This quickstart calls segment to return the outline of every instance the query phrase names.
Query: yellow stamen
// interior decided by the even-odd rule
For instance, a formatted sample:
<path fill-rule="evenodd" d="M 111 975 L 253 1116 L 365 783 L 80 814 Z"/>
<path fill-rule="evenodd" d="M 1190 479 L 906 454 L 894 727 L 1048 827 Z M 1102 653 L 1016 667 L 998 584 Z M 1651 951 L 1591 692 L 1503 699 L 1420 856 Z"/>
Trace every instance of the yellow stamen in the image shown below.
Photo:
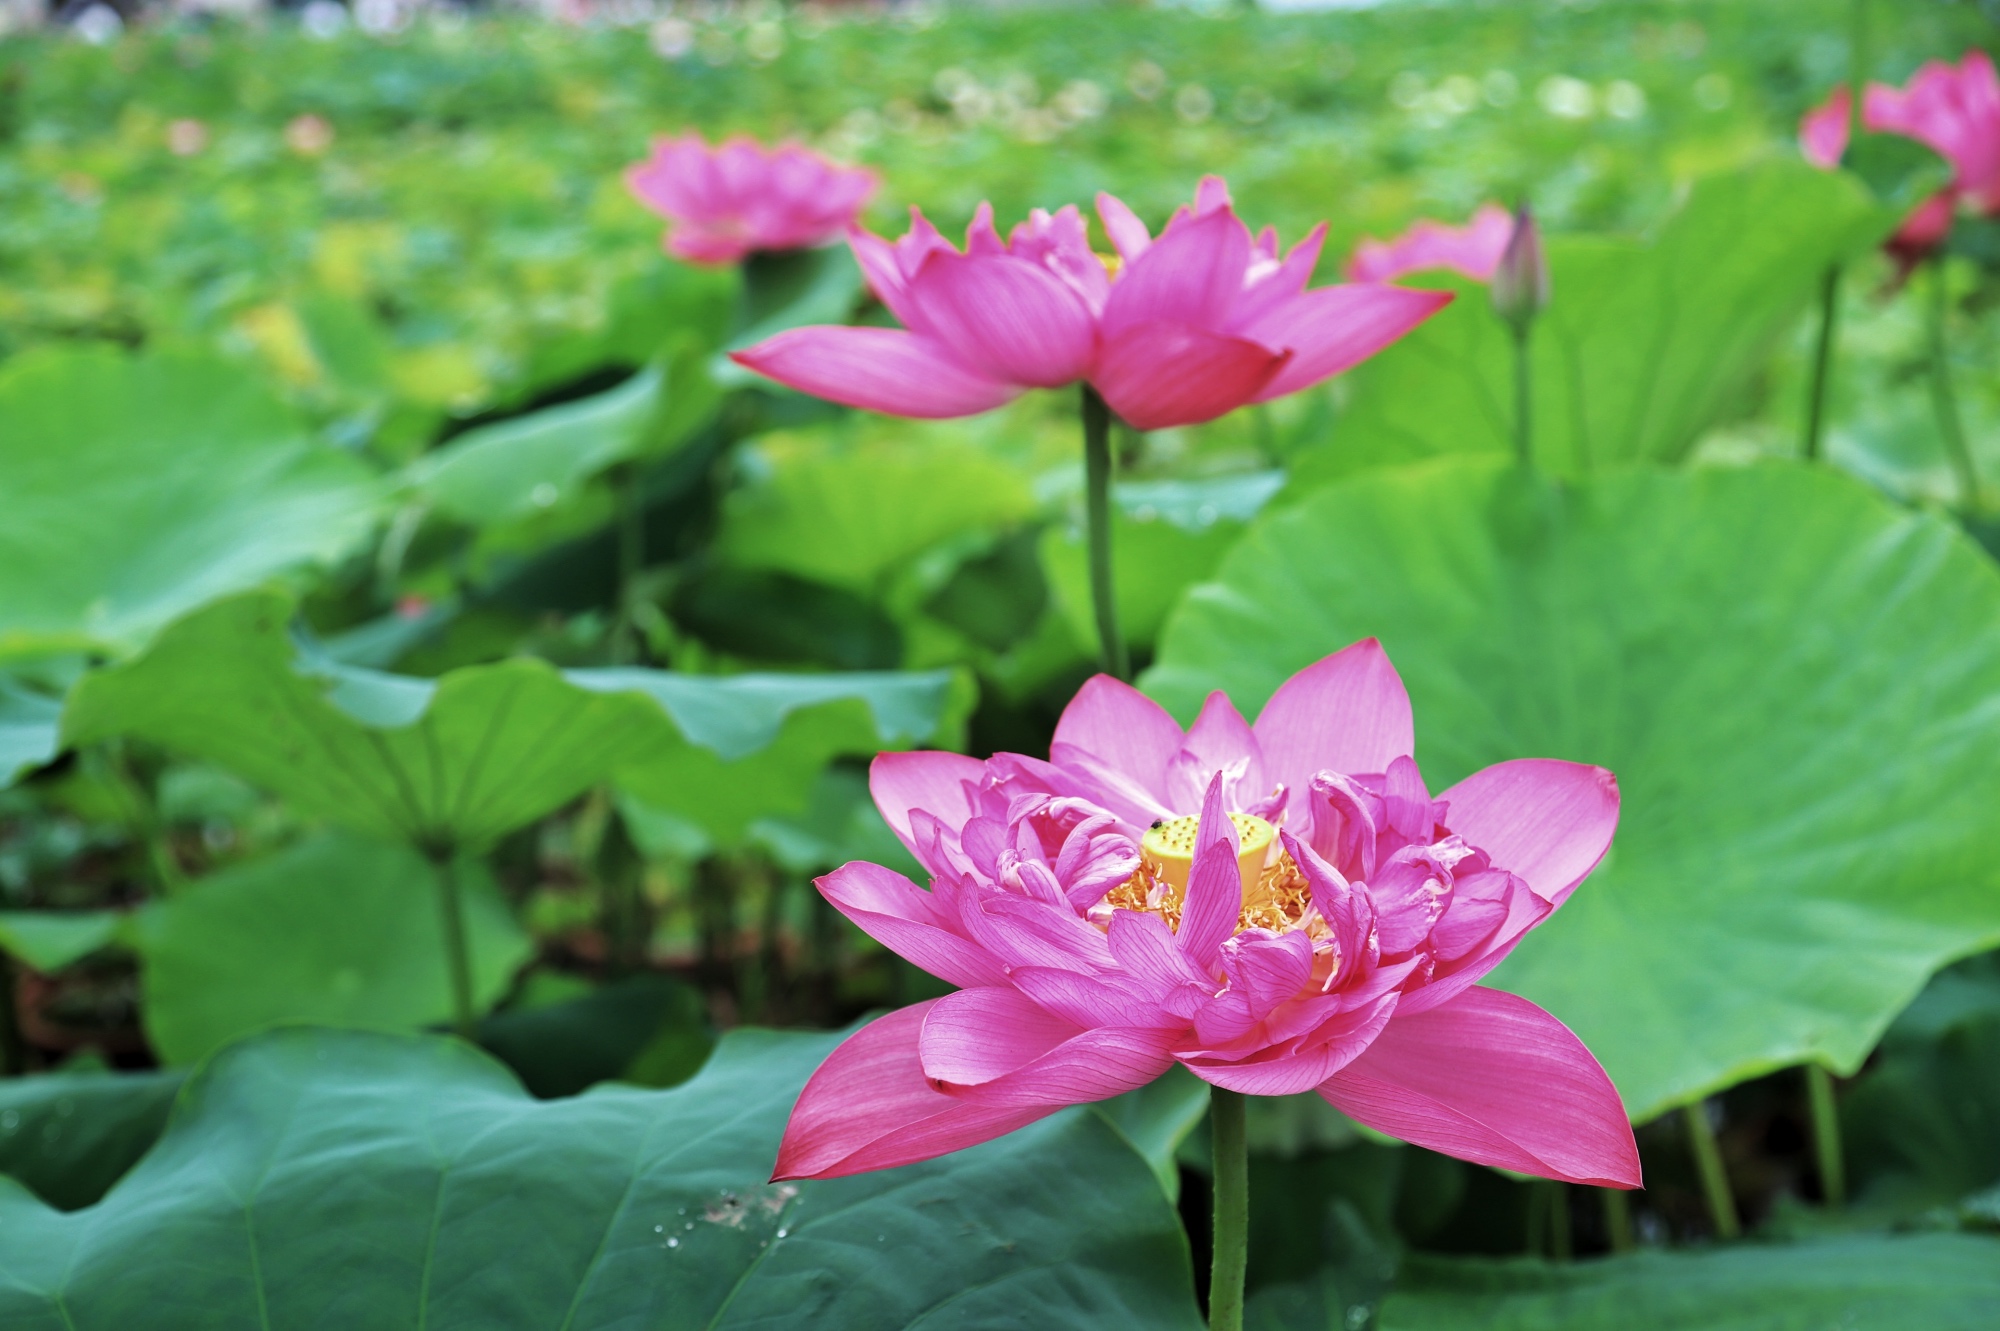
<path fill-rule="evenodd" d="M 1289 853 L 1275 850 L 1275 827 L 1261 819 L 1241 813 L 1230 815 L 1239 835 L 1238 867 L 1243 887 L 1237 931 L 1254 927 L 1282 933 L 1308 925 L 1316 938 L 1325 932 L 1325 925 L 1313 914 L 1309 885 Z M 1189 816 L 1154 826 L 1141 841 L 1141 868 L 1106 895 L 1105 903 L 1114 909 L 1129 909 L 1156 914 L 1178 931 L 1192 859 L 1197 819 Z"/>
<path fill-rule="evenodd" d="M 1115 280 L 1119 275 L 1123 264 L 1122 255 L 1094 253 L 1105 269 L 1108 278 Z"/>

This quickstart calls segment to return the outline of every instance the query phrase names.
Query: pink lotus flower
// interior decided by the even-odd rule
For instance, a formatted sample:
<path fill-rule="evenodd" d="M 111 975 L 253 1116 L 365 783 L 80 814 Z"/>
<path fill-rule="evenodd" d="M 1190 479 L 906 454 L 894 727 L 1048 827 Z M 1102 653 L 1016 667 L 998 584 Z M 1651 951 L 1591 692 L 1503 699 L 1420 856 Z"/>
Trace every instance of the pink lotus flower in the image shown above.
<path fill-rule="evenodd" d="M 1455 227 L 1428 219 L 1418 221 L 1394 239 L 1386 242 L 1369 237 L 1359 242 L 1345 269 L 1347 277 L 1354 282 L 1387 283 L 1414 272 L 1447 268 L 1479 282 L 1491 281 L 1514 230 L 1511 212 L 1502 206 L 1490 203 L 1482 206 L 1465 227 Z"/>
<path fill-rule="evenodd" d="M 1898 134 L 1919 141 L 1945 157 L 1954 171 L 1950 184 L 1915 209 L 1892 238 L 1889 248 L 1910 264 L 1944 243 L 1961 200 L 1983 215 L 2000 215 L 2000 79 L 1990 58 L 1978 50 L 1965 55 L 1957 67 L 1939 60 L 1925 63 L 1902 90 L 1875 82 L 1865 89 L 1862 125 L 1871 132 Z M 1851 110 L 1851 92 L 1842 86 L 1803 119 L 1800 133 L 1802 153 L 1817 166 L 1831 168 L 1839 164 L 1848 144 Z"/>
<path fill-rule="evenodd" d="M 1319 226 L 1281 259 L 1274 229 L 1254 236 L 1234 212 L 1223 180 L 1205 177 L 1193 206 L 1179 209 L 1157 240 L 1120 200 L 1100 193 L 1097 209 L 1119 257 L 1109 261 L 1092 252 L 1079 210 L 1035 211 L 1002 242 L 987 204 L 978 209 L 961 254 L 914 208 L 911 230 L 894 244 L 858 229 L 849 239 L 874 291 L 903 328 L 809 327 L 784 332 L 733 357 L 740 363 L 801 391 L 845 404 L 907 417 L 946 418 L 988 411 L 1031 387 L 1050 388 L 1087 380 L 1132 427 L 1150 429 L 1209 421 L 1242 405 L 1295 393 L 1340 372 L 1389 345 L 1448 301 L 1447 294 L 1352 286 L 1306 289 L 1326 232 Z"/>
<path fill-rule="evenodd" d="M 1474 984 L 1562 902 L 1602 858 L 1617 824 L 1618 788 L 1607 770 L 1550 760 L 1493 765 L 1433 798 L 1416 768 L 1409 698 L 1380 645 L 1369 639 L 1299 672 L 1276 692 L 1252 727 L 1216 692 L 1187 733 L 1142 693 L 1102 675 L 1086 683 L 1059 721 L 1049 762 L 1009 753 L 984 761 L 938 751 L 882 754 L 871 769 L 872 794 L 888 823 L 933 877 L 929 891 L 876 864 L 851 863 L 818 881 L 823 895 L 866 933 L 960 991 L 882 1017 L 843 1042 L 805 1085 L 782 1142 L 775 1177 L 830 1177 L 916 1162 L 996 1137 L 1071 1104 L 1101 1100 L 1148 1083 L 1177 1063 L 1218 1087 L 1265 1096 L 1315 1091 L 1361 1123 L 1460 1158 L 1576 1182 L 1635 1188 L 1641 1172 L 1629 1123 L 1613 1085 L 1574 1034 L 1529 1001 Z"/>
<path fill-rule="evenodd" d="M 722 265 L 736 262 L 753 252 L 804 249 L 832 240 L 852 225 L 879 183 L 875 173 L 864 169 L 844 168 L 795 143 L 768 149 L 741 135 L 712 149 L 698 132 L 656 140 L 651 158 L 626 170 L 626 184 L 640 202 L 672 223 L 664 244 L 669 253 L 691 262 Z"/>

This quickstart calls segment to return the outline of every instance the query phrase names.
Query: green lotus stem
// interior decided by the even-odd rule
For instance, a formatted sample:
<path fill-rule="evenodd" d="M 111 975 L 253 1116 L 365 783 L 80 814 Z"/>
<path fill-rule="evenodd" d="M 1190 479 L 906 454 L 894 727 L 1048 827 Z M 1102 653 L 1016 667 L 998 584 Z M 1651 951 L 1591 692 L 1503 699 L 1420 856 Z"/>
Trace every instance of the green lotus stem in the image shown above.
<path fill-rule="evenodd" d="M 1552 1260 L 1562 1262 L 1571 1260 L 1573 1253 L 1573 1240 L 1569 1204 L 1568 1185 L 1558 1180 L 1546 1180 L 1542 1186 L 1548 1194 L 1549 1250 Z"/>
<path fill-rule="evenodd" d="M 450 847 L 430 853 L 438 890 L 444 945 L 453 1001 L 454 1031 L 469 1043 L 476 1043 L 477 1034 L 469 948 L 464 918 L 462 896 L 455 856 Z"/>
<path fill-rule="evenodd" d="M 1961 511 L 1978 513 L 1983 507 L 1978 476 L 1963 429 L 1950 371 L 1947 332 L 1949 309 L 1949 290 L 1944 260 L 1941 255 L 1930 261 L 1932 297 L 1929 322 L 1933 406 L 1939 430 L 1958 480 Z"/>
<path fill-rule="evenodd" d="M 1130 672 L 1127 648 L 1118 622 L 1113 575 L 1110 491 L 1112 460 L 1110 445 L 1111 414 L 1102 397 L 1088 383 L 1083 387 L 1081 408 L 1084 438 L 1086 486 L 1086 517 L 1092 599 L 1105 672 L 1122 681 L 1129 680 Z"/>
<path fill-rule="evenodd" d="M 1609 1243 L 1613 1253 L 1628 1253 L 1635 1249 L 1634 1234 L 1629 1195 L 1625 1190 L 1612 1188 L 1597 1189 L 1602 1200 L 1604 1219 Z"/>
<path fill-rule="evenodd" d="M 1741 1225 L 1716 1138 L 1707 1116 L 1705 1102 L 1696 1102 L 1683 1107 L 1683 1120 L 1712 1225 L 1718 1236 L 1725 1240 L 1740 1237 Z"/>
<path fill-rule="evenodd" d="M 1820 310 L 1802 449 L 1806 461 L 1819 459 L 1828 384 L 1837 332 L 1839 291 L 1842 275 L 1841 267 L 1837 264 L 1828 267 L 1822 278 Z"/>
<path fill-rule="evenodd" d="M 1243 1325 L 1248 1236 L 1248 1163 L 1245 1095 L 1212 1086 L 1210 1090 L 1210 1114 L 1213 1136 L 1214 1197 L 1213 1250 L 1209 1296 L 1209 1331 L 1241 1331 Z"/>
<path fill-rule="evenodd" d="M 1533 465 L 1532 432 L 1532 370 L 1529 339 L 1532 323 L 1524 320 L 1513 326 L 1515 408 L 1514 440 L 1518 461 L 1523 469 L 1531 469 Z"/>
<path fill-rule="evenodd" d="M 639 659 L 639 633 L 635 613 L 638 579 L 644 563 L 644 521 L 637 470 L 631 463 L 621 464 L 613 478 L 617 509 L 617 553 L 618 557 L 617 616 L 611 645 L 615 664 L 631 664 Z"/>
<path fill-rule="evenodd" d="M 1836 1208 L 1845 1204 L 1844 1162 L 1838 1114 L 1831 1073 L 1816 1062 L 1805 1067 L 1816 1160 L 1825 1205 Z"/>
<path fill-rule="evenodd" d="M 0 952 L 0 1077 L 14 1076 L 27 1070 L 26 1042 L 20 1031 L 16 1006 L 16 984 L 15 969 L 12 958 Z"/>

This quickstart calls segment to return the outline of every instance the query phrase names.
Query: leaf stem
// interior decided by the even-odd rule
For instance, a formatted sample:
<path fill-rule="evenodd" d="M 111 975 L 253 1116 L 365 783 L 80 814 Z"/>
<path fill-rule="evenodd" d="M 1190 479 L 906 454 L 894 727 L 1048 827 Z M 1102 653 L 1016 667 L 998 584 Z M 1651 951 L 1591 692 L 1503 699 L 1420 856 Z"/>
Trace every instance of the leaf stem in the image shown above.
<path fill-rule="evenodd" d="M 1129 680 L 1130 670 L 1126 644 L 1119 627 L 1113 579 L 1110 486 L 1112 467 L 1109 409 L 1097 391 L 1086 383 L 1082 388 L 1081 409 L 1084 438 L 1086 489 L 1086 519 L 1092 599 L 1105 672 L 1122 681 Z"/>
<path fill-rule="evenodd" d="M 636 614 L 637 584 L 644 562 L 644 522 L 637 468 L 629 462 L 620 465 L 612 477 L 617 509 L 617 613 L 612 642 L 612 655 L 615 664 L 631 664 L 640 659 L 640 640 Z"/>
<path fill-rule="evenodd" d="M 1209 1331 L 1242 1331 L 1248 1236 L 1248 1170 L 1245 1095 L 1212 1086 L 1210 1090 L 1210 1114 L 1213 1136 L 1214 1197 L 1213 1256 L 1209 1294 Z"/>
<path fill-rule="evenodd" d="M 1830 1207 L 1841 1207 L 1845 1201 L 1844 1161 L 1839 1121 L 1831 1073 L 1817 1062 L 1805 1066 L 1816 1159 L 1824 1204 Z"/>
<path fill-rule="evenodd" d="M 1533 465 L 1532 409 L 1533 405 L 1530 341 L 1532 321 L 1523 320 L 1513 325 L 1515 410 L 1515 445 L 1518 461 L 1523 469 L 1531 469 Z"/>
<path fill-rule="evenodd" d="M 1573 1256 L 1573 1244 L 1568 1185 L 1560 1180 L 1546 1180 L 1543 1185 L 1549 1196 L 1548 1212 L 1550 1246 L 1549 1251 L 1552 1261 L 1569 1262 Z"/>
<path fill-rule="evenodd" d="M 12 958 L 0 951 L 0 1077 L 9 1077 L 25 1072 L 28 1064 L 26 1042 L 20 1028 L 17 1009 L 16 971 Z"/>
<path fill-rule="evenodd" d="M 454 1030 L 465 1041 L 475 1044 L 477 1035 L 469 949 L 464 918 L 462 895 L 455 854 L 449 847 L 430 853 L 438 890 L 444 947 L 453 1000 Z"/>
<path fill-rule="evenodd" d="M 1834 348 L 1837 337 L 1839 291 L 1843 272 L 1839 264 L 1828 266 L 1822 278 L 1820 309 L 1802 450 L 1805 461 L 1816 461 L 1820 455 L 1826 399 Z"/>
<path fill-rule="evenodd" d="M 1717 1235 L 1724 1239 L 1735 1239 L 1741 1235 L 1741 1225 L 1714 1131 L 1708 1119 L 1706 1101 L 1700 1101 L 1682 1107 L 1683 1121 L 1712 1225 Z"/>
<path fill-rule="evenodd" d="M 1950 371 L 1947 330 L 1949 311 L 1949 289 L 1944 258 L 1941 254 L 1929 260 L 1932 295 L 1929 324 L 1933 406 L 1939 430 L 1958 480 L 1961 512 L 1978 513 L 1983 507 L 1978 476 L 1964 432 Z"/>
<path fill-rule="evenodd" d="M 1634 1250 L 1635 1244 L 1629 1195 L 1625 1190 L 1613 1188 L 1598 1189 L 1602 1202 L 1608 1240 L 1613 1253 L 1627 1253 Z"/>

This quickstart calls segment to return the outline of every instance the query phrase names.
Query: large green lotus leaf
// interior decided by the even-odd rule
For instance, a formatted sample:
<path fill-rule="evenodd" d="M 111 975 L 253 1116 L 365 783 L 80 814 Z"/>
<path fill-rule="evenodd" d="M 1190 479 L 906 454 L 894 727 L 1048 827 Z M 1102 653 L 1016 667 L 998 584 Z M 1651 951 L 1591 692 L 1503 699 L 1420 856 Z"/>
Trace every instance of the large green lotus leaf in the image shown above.
<path fill-rule="evenodd" d="M 740 566 L 780 571 L 865 592 L 876 591 L 885 573 L 953 536 L 1007 527 L 1032 514 L 1037 505 L 1025 474 L 964 443 L 941 444 L 931 441 L 846 446 L 823 434 L 789 436 L 761 443 L 743 462 L 748 482 L 728 495 L 716 547 L 723 558 Z"/>
<path fill-rule="evenodd" d="M 617 463 L 674 446 L 708 415 L 720 396 L 706 369 L 706 349 L 689 343 L 609 390 L 472 429 L 410 465 L 405 482 L 457 521 L 480 526 L 531 516 L 574 498 L 585 482 Z"/>
<path fill-rule="evenodd" d="M 596 783 L 616 778 L 649 800 L 704 824 L 725 840 L 755 816 L 804 808 L 817 767 L 837 753 L 867 753 L 948 736 L 969 709 L 968 683 L 951 672 L 699 677 L 636 669 L 559 671 L 538 660 L 520 659 L 452 671 L 433 681 L 344 667 L 298 650 L 286 631 L 292 603 L 276 593 L 253 593 L 216 604 L 172 625 L 141 658 L 82 680 L 65 709 L 65 739 L 76 744 L 128 733 L 216 763 L 285 797 L 302 811 L 365 834 L 430 846 L 477 847 L 553 809 Z"/>
<path fill-rule="evenodd" d="M 194 607 L 287 570 L 341 555 L 368 533 L 376 512 L 379 488 L 359 462 L 312 442 L 299 420 L 240 366 L 209 356 L 167 353 L 134 358 L 107 348 L 31 351 L 0 369 L 0 495 L 6 496 L 7 518 L 0 526 L 0 658 L 78 649 L 122 653 L 137 648 L 153 630 Z"/>
<path fill-rule="evenodd" d="M 1423 1261 L 1406 1264 L 1397 1290 L 1381 1308 L 1381 1331 L 1671 1331 L 1815 1331 L 1822 1327 L 1848 1331 L 1988 1331 L 2000 1306 L 2000 1238 L 1943 1233 L 1922 1235 L 1845 1237 L 1791 1246 L 1752 1244 L 1700 1252 L 1657 1252 L 1561 1265 L 1516 1261 Z"/>
<path fill-rule="evenodd" d="M 1384 472 L 1334 487 L 1261 521 L 1169 625 L 1149 688 L 1185 717 L 1216 687 L 1251 714 L 1291 672 L 1362 636 L 1380 636 L 1415 700 L 1419 760 L 1435 789 L 1500 760 L 1534 755 L 1602 764 L 1617 773 L 1624 796 L 1617 840 L 1601 869 L 1494 976 L 1568 1022 L 1602 1060 L 1638 1120 L 1765 1070 L 1812 1059 L 1851 1072 L 1938 965 L 2000 939 L 2000 869 L 1986 848 L 2000 786 L 1991 746 L 2000 704 L 2000 576 L 1970 542 L 1937 518 L 1902 511 L 1834 472 L 1777 464 L 1748 470 L 1626 471 L 1577 487 L 1530 479 L 1509 465 L 1462 461 Z"/>
<path fill-rule="evenodd" d="M 453 1011 L 435 870 L 409 847 L 326 834 L 281 852 L 210 875 L 141 912 L 133 938 L 143 963 L 143 1018 L 150 1043 L 165 1063 L 188 1064 L 236 1038 L 273 1024 L 292 1022 L 383 1030 L 408 1030 L 445 1022 Z M 476 1006 L 482 1010 L 500 997 L 533 948 L 480 865 L 465 860 L 458 869 Z"/>
<path fill-rule="evenodd" d="M 181 1071 L 114 1073 L 97 1070 L 75 1070 L 0 1079 L 0 1174 L 11 1176 L 52 1206 L 69 1211 L 92 1203 L 158 1139 L 184 1075 Z"/>
<path fill-rule="evenodd" d="M 839 1038 L 829 1034 L 733 1033 L 694 1080 L 666 1092 L 602 1087 L 579 1097 L 536 1103 L 490 1058 L 448 1039 L 294 1029 L 270 1033 L 222 1052 L 188 1083 L 163 1140 L 94 1208 L 60 1216 L 21 1190 L 0 1190 L 0 1321 L 11 1328 L 113 1331 L 134 1327 L 605 1328 L 1036 1328 L 1198 1328 L 1188 1253 L 1178 1221 L 1142 1160 L 1095 1114 L 1072 1110 L 975 1149 L 904 1169 L 799 1185 L 766 1184 L 784 1122 L 805 1079 Z"/>
<path fill-rule="evenodd" d="M 0 788 L 9 785 L 25 771 L 48 763 L 57 753 L 61 703 L 22 687 L 0 675 Z"/>
<path fill-rule="evenodd" d="M 1877 204 L 1858 179 L 1791 161 L 1776 161 L 1702 180 L 1650 243 L 1559 236 L 1548 241 L 1553 300 L 1534 330 L 1534 449 L 1538 465 L 1574 477 L 1608 464 L 1679 460 L 1753 375 L 1765 350 L 1813 298 L 1827 266 L 1874 246 L 1898 216 Z M 1296 493 L 1376 465 L 1467 453 L 1513 453 L 1515 428 L 1512 336 L 1494 314 L 1482 284 L 1418 279 L 1460 293 L 1453 305 L 1351 376 L 1351 402 L 1329 439 L 1295 458 Z"/>
<path fill-rule="evenodd" d="M 58 971 L 120 939 L 128 918 L 125 912 L 114 910 L 63 911 L 0 911 L 0 950 L 45 973 Z"/>

